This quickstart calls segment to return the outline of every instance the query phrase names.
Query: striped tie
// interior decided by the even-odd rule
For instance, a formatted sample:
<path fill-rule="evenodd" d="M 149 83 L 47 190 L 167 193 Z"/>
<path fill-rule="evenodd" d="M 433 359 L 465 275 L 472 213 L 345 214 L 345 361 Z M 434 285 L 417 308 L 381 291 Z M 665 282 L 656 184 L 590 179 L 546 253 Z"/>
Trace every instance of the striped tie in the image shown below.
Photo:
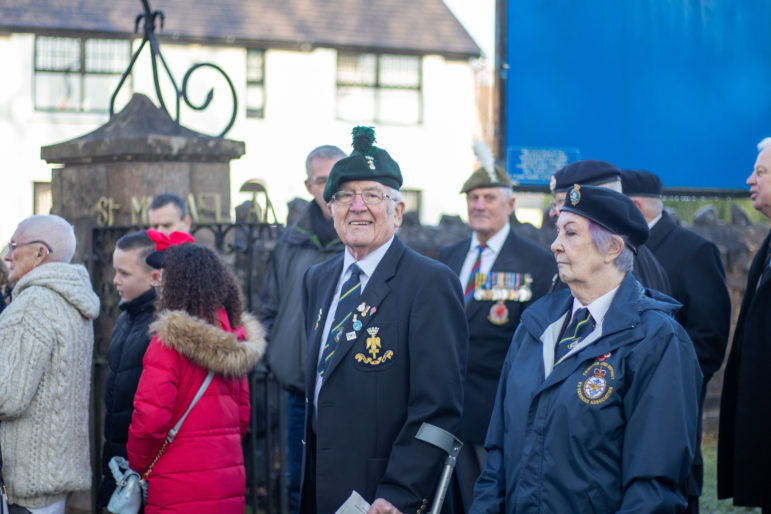
<path fill-rule="evenodd" d="M 564 360 L 565 356 L 582 340 L 593 331 L 596 325 L 594 320 L 587 308 L 581 308 L 576 311 L 572 318 L 561 339 L 555 348 L 555 366 Z"/>
<path fill-rule="evenodd" d="M 468 302 L 472 297 L 474 292 L 476 275 L 478 274 L 481 267 L 481 263 L 482 253 L 485 248 L 485 245 L 481 244 L 476 247 L 478 251 L 477 256 L 472 268 L 464 290 L 464 303 L 468 303 Z"/>
<path fill-rule="evenodd" d="M 341 338 L 345 336 L 345 329 L 349 327 L 352 323 L 348 323 L 359 300 L 361 291 L 360 274 L 361 270 L 356 263 L 351 265 L 351 277 L 343 284 L 335 313 L 334 319 L 318 365 L 318 375 L 322 377 L 335 351 L 337 344 Z"/>

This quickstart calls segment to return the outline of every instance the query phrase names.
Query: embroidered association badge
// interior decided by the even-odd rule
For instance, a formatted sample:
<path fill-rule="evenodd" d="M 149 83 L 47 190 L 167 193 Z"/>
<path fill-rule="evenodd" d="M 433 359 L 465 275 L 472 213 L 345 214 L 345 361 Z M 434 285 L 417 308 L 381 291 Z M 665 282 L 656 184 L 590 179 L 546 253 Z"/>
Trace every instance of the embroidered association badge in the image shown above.
<path fill-rule="evenodd" d="M 595 362 L 584 371 L 581 376 L 586 378 L 578 382 L 577 389 L 577 393 L 580 399 L 587 404 L 594 405 L 605 402 L 610 396 L 614 390 L 615 372 L 613 367 L 603 359 Z"/>
<path fill-rule="evenodd" d="M 380 354 L 382 346 L 381 339 L 377 335 L 379 327 L 367 327 L 367 332 L 370 336 L 366 341 L 366 350 L 370 355 L 368 356 L 361 352 L 354 355 L 354 359 L 360 363 L 371 366 L 378 366 L 393 358 L 394 352 L 389 349 Z"/>

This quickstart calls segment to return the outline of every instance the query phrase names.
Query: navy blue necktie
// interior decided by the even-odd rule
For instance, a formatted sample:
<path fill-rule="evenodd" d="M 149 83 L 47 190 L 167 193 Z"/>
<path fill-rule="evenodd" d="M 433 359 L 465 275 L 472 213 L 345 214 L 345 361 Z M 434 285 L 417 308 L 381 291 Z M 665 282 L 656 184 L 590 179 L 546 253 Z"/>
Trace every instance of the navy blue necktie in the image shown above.
<path fill-rule="evenodd" d="M 347 281 L 343 284 L 335 313 L 334 319 L 322 352 L 322 357 L 319 362 L 317 372 L 322 377 L 333 355 L 340 338 L 345 337 L 345 329 L 351 326 L 350 319 L 359 301 L 361 288 L 360 277 L 361 270 L 356 263 L 351 265 L 351 275 Z"/>
<path fill-rule="evenodd" d="M 593 331 L 596 325 L 595 322 L 587 308 L 581 308 L 575 312 L 569 324 L 555 348 L 554 366 L 560 363 L 569 352 L 588 335 Z"/>

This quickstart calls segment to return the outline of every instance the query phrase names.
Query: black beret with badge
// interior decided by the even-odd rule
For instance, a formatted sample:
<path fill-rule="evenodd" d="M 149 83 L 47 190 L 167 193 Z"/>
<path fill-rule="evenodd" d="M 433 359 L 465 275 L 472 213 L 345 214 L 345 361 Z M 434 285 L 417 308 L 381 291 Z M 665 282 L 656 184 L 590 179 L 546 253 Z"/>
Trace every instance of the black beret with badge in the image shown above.
<path fill-rule="evenodd" d="M 489 147 L 483 141 L 476 141 L 474 144 L 474 151 L 480 164 L 479 168 L 473 172 L 469 178 L 463 185 L 461 193 L 468 193 L 474 189 L 482 187 L 495 187 L 512 188 L 512 182 L 506 170 L 496 164 L 492 153 Z"/>
<path fill-rule="evenodd" d="M 623 170 L 621 177 L 622 183 L 622 188 L 625 195 L 632 196 L 661 197 L 663 192 L 663 186 L 659 177 L 649 171 L 641 170 Z"/>
<path fill-rule="evenodd" d="M 647 241 L 649 234 L 649 230 L 646 220 L 631 199 L 623 194 L 604 187 L 589 186 L 574 184 L 568 191 L 566 201 L 561 210 L 573 213 L 591 220 L 614 234 L 625 237 L 635 255 L 638 247 Z"/>
<path fill-rule="evenodd" d="M 588 159 L 574 162 L 563 167 L 552 176 L 550 184 L 551 193 L 564 192 L 571 188 L 574 184 L 591 185 L 597 185 L 619 180 L 621 176 L 621 170 L 614 165 L 605 161 Z"/>
<path fill-rule="evenodd" d="M 403 180 L 399 166 L 385 150 L 374 146 L 375 138 L 374 127 L 357 126 L 352 129 L 353 143 L 353 151 L 349 156 L 337 161 L 330 172 L 323 193 L 323 197 L 326 202 L 330 202 L 333 196 L 344 182 L 362 180 L 375 181 L 397 190 L 401 187 Z"/>

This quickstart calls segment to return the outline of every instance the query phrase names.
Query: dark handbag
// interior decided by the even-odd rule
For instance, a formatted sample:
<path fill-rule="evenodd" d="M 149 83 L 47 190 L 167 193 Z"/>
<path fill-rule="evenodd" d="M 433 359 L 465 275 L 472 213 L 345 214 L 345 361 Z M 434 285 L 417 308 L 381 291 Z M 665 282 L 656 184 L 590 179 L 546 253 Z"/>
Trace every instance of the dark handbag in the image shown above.
<path fill-rule="evenodd" d="M 106 509 L 113 514 L 137 514 L 147 498 L 147 479 L 156 463 L 166 448 L 173 440 L 193 407 L 201 397 L 212 380 L 214 372 L 210 370 L 208 374 L 185 413 L 176 424 L 168 433 L 162 445 L 154 459 L 142 477 L 138 473 L 130 468 L 127 460 L 123 457 L 115 456 L 111 458 L 108 465 L 115 479 L 116 488 L 111 497 Z M 0 510 L 0 514 L 5 514 L 5 511 Z"/>

